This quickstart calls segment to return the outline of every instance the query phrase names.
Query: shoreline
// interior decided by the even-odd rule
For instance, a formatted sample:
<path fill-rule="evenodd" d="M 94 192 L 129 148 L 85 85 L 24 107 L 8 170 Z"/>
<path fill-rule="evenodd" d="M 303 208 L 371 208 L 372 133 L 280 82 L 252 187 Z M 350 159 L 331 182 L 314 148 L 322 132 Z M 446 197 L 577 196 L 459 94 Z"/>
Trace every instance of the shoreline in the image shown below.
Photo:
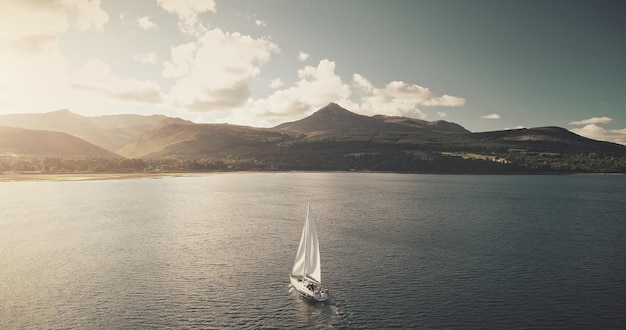
<path fill-rule="evenodd" d="M 0 173 L 0 183 L 9 182 L 50 182 L 75 181 L 115 180 L 149 178 L 157 179 L 167 177 L 187 177 L 197 175 L 197 173 L 79 173 L 57 174 L 31 173 Z"/>
<path fill-rule="evenodd" d="M 81 181 L 114 180 L 137 179 L 158 179 L 170 177 L 190 177 L 211 174 L 238 173 L 249 173 L 253 172 L 260 173 L 277 173 L 300 172 L 334 172 L 357 173 L 387 173 L 410 174 L 449 175 L 560 175 L 624 175 L 624 173 L 449 173 L 405 172 L 398 172 L 356 171 L 231 171 L 227 172 L 219 171 L 217 172 L 168 172 L 160 173 L 152 172 L 146 173 L 142 172 L 132 173 L 38 173 L 17 173 L 13 172 L 9 173 L 4 173 L 0 172 L 0 183 L 17 182 L 48 182 Z"/>

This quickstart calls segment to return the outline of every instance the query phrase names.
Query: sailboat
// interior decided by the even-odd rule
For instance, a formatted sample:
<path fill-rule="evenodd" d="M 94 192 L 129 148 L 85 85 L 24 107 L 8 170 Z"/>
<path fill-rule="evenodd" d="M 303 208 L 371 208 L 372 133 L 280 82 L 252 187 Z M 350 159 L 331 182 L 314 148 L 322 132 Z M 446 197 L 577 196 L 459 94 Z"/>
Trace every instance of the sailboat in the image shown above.
<path fill-rule="evenodd" d="M 320 256 L 319 245 L 316 228 L 309 204 L 307 204 L 307 212 L 304 226 L 299 246 L 290 276 L 290 280 L 292 287 L 302 296 L 317 301 L 324 301 L 329 298 L 328 290 L 322 287 Z"/>

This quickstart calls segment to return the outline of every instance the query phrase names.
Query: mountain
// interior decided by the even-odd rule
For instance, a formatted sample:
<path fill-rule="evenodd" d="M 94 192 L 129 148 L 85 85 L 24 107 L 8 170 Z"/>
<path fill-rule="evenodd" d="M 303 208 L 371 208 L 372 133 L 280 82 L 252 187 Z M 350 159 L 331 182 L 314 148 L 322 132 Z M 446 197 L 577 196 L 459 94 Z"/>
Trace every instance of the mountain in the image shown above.
<path fill-rule="evenodd" d="M 560 127 L 544 127 L 473 133 L 456 124 L 443 121 L 431 122 L 408 118 L 377 115 L 370 117 L 356 114 L 332 103 L 305 118 L 270 128 L 261 128 L 224 124 L 199 124 L 161 116 L 122 115 L 88 118 L 66 111 L 44 114 L 50 123 L 38 125 L 60 128 L 94 137 L 85 130 L 97 131 L 103 140 L 115 135 L 119 142 L 127 141 L 116 153 L 130 159 L 106 163 L 99 160 L 92 167 L 107 171 L 115 170 L 134 171 L 264 170 L 354 170 L 401 171 L 437 173 L 462 173 L 611 172 L 626 173 L 626 146 L 585 138 Z M 89 155 L 98 154 L 93 145 L 72 136 L 40 131 L 32 132 L 4 128 L 5 135 L 0 136 L 0 154 L 52 155 L 61 156 L 80 154 Z M 11 120 L 15 121 L 15 117 L 0 115 L 0 122 Z M 21 138 L 6 138 L 10 135 L 22 134 Z M 71 150 L 62 149 L 66 145 L 72 145 Z M 56 168 L 60 169 L 67 165 L 57 164 Z M 42 120 L 41 116 L 34 116 L 38 121 Z"/>
<path fill-rule="evenodd" d="M 508 146 L 526 148 L 530 150 L 552 150 L 562 152 L 592 152 L 608 153 L 620 155 L 626 155 L 626 146 L 610 142 L 595 140 L 583 137 L 563 128 L 557 127 L 537 127 L 535 128 L 526 128 L 509 130 L 475 133 L 471 134 L 472 139 L 479 143 L 499 143 Z"/>
<path fill-rule="evenodd" d="M 422 129 L 441 132 L 458 133 L 470 133 L 468 130 L 457 124 L 441 121 L 430 122 L 406 117 L 396 117 L 377 115 L 370 117 L 362 115 L 356 114 L 334 103 L 330 103 L 308 117 L 300 120 L 281 124 L 275 127 L 276 129 L 306 132 L 342 130 L 359 130 L 382 131 L 413 131 L 417 129 Z"/>
<path fill-rule="evenodd" d="M 91 143 L 111 151 L 116 151 L 124 146 L 144 132 L 170 124 L 183 123 L 190 123 L 181 119 L 168 117 L 161 115 L 144 116 L 140 115 L 114 115 L 94 117 L 86 117 L 73 113 L 68 110 L 60 110 L 46 113 L 18 114 L 0 115 L 0 126 L 6 126 L 37 130 L 64 132 L 81 138 Z"/>
<path fill-rule="evenodd" d="M 79 138 L 66 133 L 58 132 L 35 130 L 0 126 L 0 155 L 4 155 L 38 157 L 52 156 L 53 157 L 93 157 L 114 158 L 119 156 L 114 153 L 89 143 Z"/>
<path fill-rule="evenodd" d="M 400 117 L 358 115 L 332 103 L 305 118 L 271 128 L 259 128 L 222 124 L 180 124 L 164 126 L 144 133 L 119 151 L 125 158 L 170 159 L 195 162 L 194 169 L 202 168 L 227 170 L 238 169 L 279 170 L 347 170 L 354 169 L 456 173 L 566 172 L 626 172 L 626 146 L 584 138 L 562 128 L 551 127 L 472 133 L 457 124 L 440 121 L 432 122 Z"/>
<path fill-rule="evenodd" d="M 275 127 L 276 129 L 306 132 L 333 130 L 371 129 L 376 130 L 382 129 L 381 122 L 368 117 L 351 112 L 333 103 L 331 103 L 320 109 L 311 115 L 301 120 L 281 124 Z"/>
<path fill-rule="evenodd" d="M 290 146 L 296 145 L 300 147 L 313 143 L 329 143 L 366 141 L 384 143 L 396 143 L 395 135 L 405 135 L 420 136 L 424 134 L 437 136 L 450 133 L 461 134 L 469 134 L 467 130 L 456 124 L 444 122 L 427 122 L 409 118 L 378 116 L 369 117 L 354 113 L 334 103 L 331 103 L 304 119 L 279 125 L 273 128 L 259 128 L 222 124 L 188 124 L 164 126 L 145 133 L 135 140 L 117 151 L 121 155 L 131 158 L 174 158 L 178 159 L 229 158 L 246 158 L 255 157 L 261 151 L 266 154 L 283 154 L 296 149 Z M 386 141 L 384 137 L 392 137 L 393 142 Z"/>

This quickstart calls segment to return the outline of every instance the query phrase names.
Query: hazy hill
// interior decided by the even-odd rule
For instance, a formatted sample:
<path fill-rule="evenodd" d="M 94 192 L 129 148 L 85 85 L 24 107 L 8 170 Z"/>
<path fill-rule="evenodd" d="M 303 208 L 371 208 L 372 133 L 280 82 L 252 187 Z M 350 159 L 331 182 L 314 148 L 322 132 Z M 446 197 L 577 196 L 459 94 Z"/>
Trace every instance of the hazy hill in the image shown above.
<path fill-rule="evenodd" d="M 0 115 L 0 125 L 30 129 L 63 132 L 79 137 L 91 143 L 111 151 L 115 151 L 121 148 L 143 133 L 150 130 L 171 124 L 188 122 L 181 119 L 168 117 L 161 115 L 144 116 L 140 115 L 114 115 L 94 117 L 85 117 L 66 110 L 59 110 L 54 112 L 42 113 L 20 114 Z"/>
<path fill-rule="evenodd" d="M 526 148 L 532 150 L 562 152 L 595 152 L 608 153 L 620 155 L 626 155 L 626 146 L 610 142 L 594 140 L 581 136 L 559 127 L 539 127 L 535 128 L 531 128 L 475 133 L 471 134 L 472 140 L 478 143 L 497 143 L 505 146 Z"/>
<path fill-rule="evenodd" d="M 44 157 L 44 156 L 63 157 L 95 157 L 114 158 L 119 156 L 114 153 L 89 143 L 79 138 L 66 133 L 58 132 L 35 130 L 0 126 L 0 155 L 8 155 Z"/>
<path fill-rule="evenodd" d="M 223 124 L 175 124 L 162 127 L 145 133 L 117 152 L 121 155 L 131 158 L 165 158 L 190 159 L 234 157 L 248 157 L 258 154 L 268 147 L 273 147 L 291 139 L 294 135 L 285 132 L 269 129 Z"/>
<path fill-rule="evenodd" d="M 406 117 L 394 117 L 379 115 L 370 117 L 354 113 L 334 103 L 331 103 L 305 118 L 297 121 L 280 124 L 274 128 L 279 129 L 306 132 L 324 131 L 335 130 L 351 130 L 388 131 L 402 131 L 429 130 L 442 132 L 461 133 L 470 133 L 460 125 L 443 121 L 430 122 Z"/>

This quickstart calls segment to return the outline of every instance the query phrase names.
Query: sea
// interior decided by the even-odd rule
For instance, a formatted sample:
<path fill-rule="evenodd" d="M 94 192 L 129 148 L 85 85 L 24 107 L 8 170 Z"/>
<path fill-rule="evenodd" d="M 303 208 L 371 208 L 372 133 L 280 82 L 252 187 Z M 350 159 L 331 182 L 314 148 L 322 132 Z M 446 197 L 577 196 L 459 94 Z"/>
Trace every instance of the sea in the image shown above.
<path fill-rule="evenodd" d="M 220 173 L 181 177 L 145 178 L 116 180 L 0 183 L 0 329 L 492 329 L 597 329 L 626 328 L 626 175 L 439 175 L 345 172 L 318 173 L 286 172 L 282 173 Z M 289 287 L 289 278 L 309 202 L 312 208 L 320 243 L 323 285 L 329 290 L 331 298 L 323 303 L 304 300 Z"/>

